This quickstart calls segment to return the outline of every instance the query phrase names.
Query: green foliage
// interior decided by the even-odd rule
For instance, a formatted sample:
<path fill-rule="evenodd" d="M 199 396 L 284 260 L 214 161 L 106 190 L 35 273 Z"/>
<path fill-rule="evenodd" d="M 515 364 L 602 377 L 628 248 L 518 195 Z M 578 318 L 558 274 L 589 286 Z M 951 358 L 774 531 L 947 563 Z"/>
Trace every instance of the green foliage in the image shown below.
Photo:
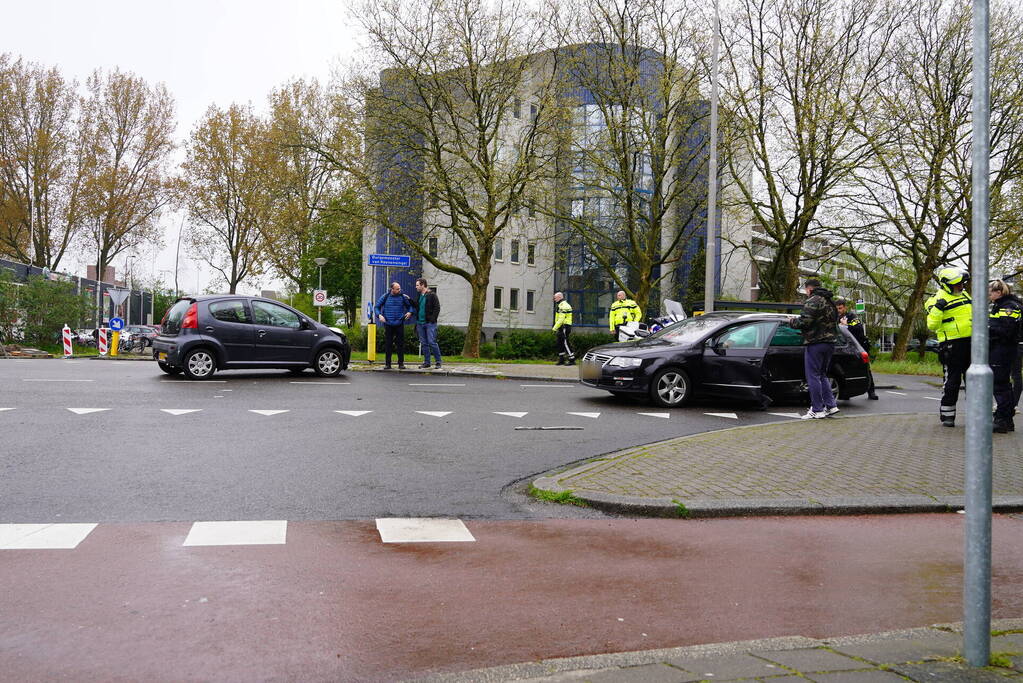
<path fill-rule="evenodd" d="M 20 287 L 14 284 L 6 269 L 0 269 L 0 341 L 11 343 L 15 338 L 18 331 L 18 323 L 20 316 L 18 309 L 18 291 Z"/>
<path fill-rule="evenodd" d="M 348 323 L 358 320 L 358 304 L 361 293 L 362 259 L 361 226 L 352 222 L 351 216 L 358 213 L 354 206 L 357 200 L 351 192 L 331 202 L 330 206 L 312 227 L 311 234 L 312 243 L 300 262 L 303 281 L 309 291 L 318 287 L 319 281 L 319 268 L 313 259 L 320 257 L 328 259 L 322 270 L 322 283 L 329 296 L 345 313 Z"/>
<path fill-rule="evenodd" d="M 676 499 L 673 499 L 672 502 L 676 507 L 677 514 L 680 518 L 687 519 L 691 517 L 691 513 L 688 509 L 684 503 Z"/>
<path fill-rule="evenodd" d="M 480 344 L 480 357 L 484 359 L 491 359 L 496 358 L 497 350 L 497 345 L 492 342 Z"/>
<path fill-rule="evenodd" d="M 437 334 L 437 339 L 441 352 L 442 356 L 452 356 L 460 354 L 464 344 L 466 333 L 465 331 L 455 327 L 443 325 L 438 327 Z"/>
<path fill-rule="evenodd" d="M 160 288 L 154 290 L 153 305 L 153 324 L 160 324 L 165 314 L 175 302 L 176 298 L 172 290 Z"/>
<path fill-rule="evenodd" d="M 62 328 L 66 323 L 73 329 L 79 326 L 80 321 L 90 313 L 91 303 L 85 295 L 75 294 L 73 283 L 47 280 L 39 276 L 31 276 L 26 284 L 20 288 L 18 305 L 22 316 L 22 337 L 27 344 L 50 344 L 59 342 Z"/>
<path fill-rule="evenodd" d="M 942 377 L 942 367 L 935 354 L 926 354 L 925 358 L 921 360 L 916 354 L 909 354 L 904 360 L 898 361 L 891 360 L 891 353 L 878 353 L 876 359 L 872 361 L 871 368 L 874 373 L 917 375 L 928 375 Z"/>
<path fill-rule="evenodd" d="M 496 345 L 496 358 L 509 360 L 554 358 L 558 353 L 555 332 L 548 330 L 535 330 L 513 329 L 504 332 L 502 339 Z M 577 357 L 594 347 L 614 341 L 609 333 L 602 332 L 573 332 L 570 338 L 570 344 Z"/>
<path fill-rule="evenodd" d="M 312 292 L 308 293 L 296 293 L 286 297 L 282 296 L 278 299 L 283 303 L 287 303 L 294 308 L 300 311 L 313 319 L 317 319 L 317 307 L 313 305 L 312 298 Z M 325 325 L 332 326 L 336 326 L 337 320 L 332 307 L 323 305 L 321 322 Z"/>
<path fill-rule="evenodd" d="M 574 496 L 572 490 L 565 490 L 557 493 L 537 488 L 530 484 L 529 494 L 533 497 L 539 500 L 563 504 L 569 504 L 581 507 L 588 507 L 586 502 Z"/>

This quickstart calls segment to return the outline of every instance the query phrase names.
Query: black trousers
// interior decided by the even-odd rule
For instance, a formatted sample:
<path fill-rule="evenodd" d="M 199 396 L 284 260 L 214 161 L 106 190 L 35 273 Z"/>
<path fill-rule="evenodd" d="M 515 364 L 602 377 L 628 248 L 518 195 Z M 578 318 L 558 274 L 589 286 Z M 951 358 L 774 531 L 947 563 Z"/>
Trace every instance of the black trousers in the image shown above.
<path fill-rule="evenodd" d="M 571 325 L 562 325 L 557 331 L 557 345 L 559 357 L 564 360 L 574 360 L 574 354 L 570 346 L 569 339 L 571 332 Z"/>
<path fill-rule="evenodd" d="M 1017 346 L 1017 351 L 1015 359 L 1010 372 L 1014 401 L 1012 406 L 1017 407 L 1023 394 L 1023 347 Z"/>
<path fill-rule="evenodd" d="M 867 393 L 869 397 L 875 394 L 875 387 L 874 380 L 870 366 L 869 362 L 866 367 L 867 389 Z"/>
<path fill-rule="evenodd" d="M 404 325 L 385 325 L 385 341 L 384 345 L 385 357 L 385 365 L 390 367 L 392 352 L 396 347 L 398 362 L 399 365 L 404 365 L 405 340 L 404 331 Z"/>
<path fill-rule="evenodd" d="M 1012 420 L 1015 403 L 1015 398 L 1012 385 L 1010 381 L 1012 368 L 1018 357 L 1016 343 L 1009 346 L 991 345 L 989 353 L 989 359 L 993 374 L 993 395 L 997 405 L 994 416 L 995 422 L 1007 422 Z"/>
<path fill-rule="evenodd" d="M 965 376 L 970 364 L 970 338 L 961 338 L 949 341 L 942 342 L 939 348 L 939 357 L 943 366 L 944 376 L 944 389 L 940 404 L 940 416 L 943 421 L 954 421 L 956 414 L 956 405 L 958 401 L 960 389 L 965 381 Z"/>

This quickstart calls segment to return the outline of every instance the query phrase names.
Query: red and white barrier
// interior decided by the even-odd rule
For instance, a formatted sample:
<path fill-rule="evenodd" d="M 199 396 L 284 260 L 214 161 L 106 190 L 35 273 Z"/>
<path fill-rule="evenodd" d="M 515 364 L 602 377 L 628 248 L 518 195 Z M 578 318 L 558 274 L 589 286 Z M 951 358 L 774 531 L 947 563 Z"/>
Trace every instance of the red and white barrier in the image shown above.
<path fill-rule="evenodd" d="M 108 351 L 108 332 L 107 328 L 100 328 L 98 336 L 98 350 L 101 355 L 107 355 Z"/>
<path fill-rule="evenodd" d="M 73 354 L 71 330 L 66 324 L 62 330 L 64 358 L 71 358 Z"/>

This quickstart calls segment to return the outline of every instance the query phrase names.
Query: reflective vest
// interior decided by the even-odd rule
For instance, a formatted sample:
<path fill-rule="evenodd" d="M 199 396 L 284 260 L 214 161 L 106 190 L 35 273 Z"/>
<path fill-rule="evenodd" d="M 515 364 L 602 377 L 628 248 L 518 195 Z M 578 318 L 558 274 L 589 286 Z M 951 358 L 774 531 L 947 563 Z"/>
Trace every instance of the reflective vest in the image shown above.
<path fill-rule="evenodd" d="M 571 306 L 566 300 L 563 300 L 557 304 L 553 328 L 552 329 L 556 331 L 563 326 L 572 326 L 573 322 L 573 310 Z"/>
<path fill-rule="evenodd" d="M 924 308 L 927 314 L 927 325 L 928 329 L 935 332 L 939 342 L 971 337 L 972 331 L 972 302 L 969 294 L 964 291 L 957 294 L 951 294 L 940 291 L 926 301 Z"/>
<path fill-rule="evenodd" d="M 618 325 L 633 321 L 639 321 L 641 318 L 641 312 L 637 303 L 631 299 L 624 299 L 613 302 L 610 308 L 609 320 L 610 324 L 610 330 L 613 332 Z"/>

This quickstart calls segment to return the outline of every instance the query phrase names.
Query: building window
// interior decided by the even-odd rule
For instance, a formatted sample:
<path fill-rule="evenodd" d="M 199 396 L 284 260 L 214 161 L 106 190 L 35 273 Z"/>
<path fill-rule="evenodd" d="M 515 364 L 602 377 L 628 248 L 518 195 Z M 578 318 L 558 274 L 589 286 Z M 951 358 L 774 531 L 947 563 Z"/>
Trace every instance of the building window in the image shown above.
<path fill-rule="evenodd" d="M 510 243 L 510 262 L 517 265 L 520 261 L 519 254 L 519 249 L 520 241 L 517 239 L 512 239 Z"/>
<path fill-rule="evenodd" d="M 438 257 L 438 237 L 428 237 L 428 246 L 427 250 L 429 255 L 432 257 Z"/>
<path fill-rule="evenodd" d="M 510 289 L 509 304 L 509 310 L 515 311 L 519 310 L 519 289 L 515 288 Z"/>
<path fill-rule="evenodd" d="M 535 299 L 535 290 L 527 290 L 526 295 L 526 311 L 530 313 L 536 312 L 534 307 Z"/>
<path fill-rule="evenodd" d="M 527 265 L 531 266 L 535 266 L 536 245 L 535 242 L 528 242 L 527 245 Z"/>
<path fill-rule="evenodd" d="M 513 116 L 517 119 L 521 118 L 521 100 L 515 97 L 513 105 Z"/>
<path fill-rule="evenodd" d="M 503 248 L 503 239 L 500 238 L 495 240 L 494 245 L 494 257 L 495 261 L 504 261 Z"/>
<path fill-rule="evenodd" d="M 538 110 L 536 105 L 532 104 L 531 106 L 530 104 L 530 114 L 531 120 L 535 122 L 537 118 L 537 114 Z"/>
<path fill-rule="evenodd" d="M 496 310 L 501 310 L 503 306 L 502 297 L 503 299 L 503 288 L 499 287 L 495 287 L 493 294 L 493 308 Z"/>

